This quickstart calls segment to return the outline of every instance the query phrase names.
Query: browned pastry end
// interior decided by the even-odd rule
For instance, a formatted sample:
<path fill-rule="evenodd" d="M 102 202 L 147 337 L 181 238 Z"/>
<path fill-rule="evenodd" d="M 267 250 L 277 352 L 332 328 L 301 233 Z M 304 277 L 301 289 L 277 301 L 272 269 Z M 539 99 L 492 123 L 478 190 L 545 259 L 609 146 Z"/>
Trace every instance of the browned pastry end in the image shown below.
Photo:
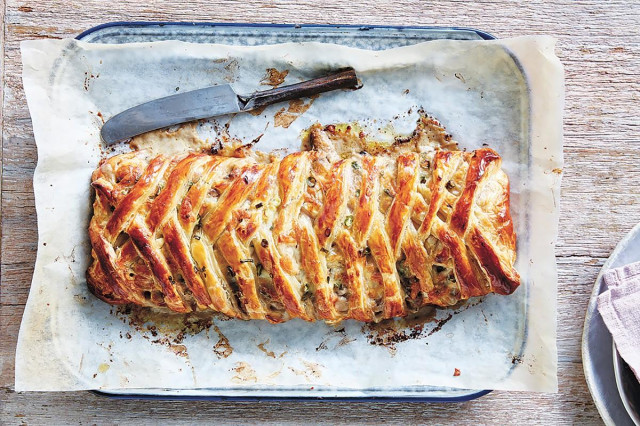
<path fill-rule="evenodd" d="M 233 152 L 231 156 L 195 153 L 156 157 L 146 150 L 117 155 L 105 160 L 91 176 L 95 191 L 94 214 L 89 227 L 93 261 L 87 273 L 89 287 L 96 296 L 111 304 L 131 304 L 168 309 L 176 312 L 213 311 L 237 318 L 280 322 L 295 318 L 336 322 L 348 319 L 371 322 L 406 315 L 425 305 L 449 306 L 466 299 L 491 293 L 510 294 L 519 286 L 519 276 L 515 269 L 515 236 L 509 208 L 509 183 L 498 154 L 487 147 L 471 152 L 440 149 L 449 142 L 435 122 L 424 121 L 407 143 L 381 149 L 347 130 L 314 126 L 309 133 L 314 149 L 289 155 L 280 160 L 266 160 L 246 149 Z"/>

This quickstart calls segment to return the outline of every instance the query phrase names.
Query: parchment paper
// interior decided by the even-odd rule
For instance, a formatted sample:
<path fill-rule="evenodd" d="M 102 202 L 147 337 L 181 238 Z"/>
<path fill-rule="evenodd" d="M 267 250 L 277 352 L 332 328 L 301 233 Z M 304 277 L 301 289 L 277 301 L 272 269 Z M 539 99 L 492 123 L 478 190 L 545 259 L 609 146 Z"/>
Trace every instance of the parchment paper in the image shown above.
<path fill-rule="evenodd" d="M 312 43 L 243 47 L 166 42 L 120 45 L 96 45 L 70 40 L 22 42 L 23 78 L 39 155 L 34 181 L 39 237 L 35 272 L 20 331 L 16 353 L 16 391 L 151 388 L 191 389 L 210 388 L 241 394 L 249 390 L 356 390 L 364 394 L 378 390 L 419 390 L 428 385 L 458 388 L 557 391 L 556 364 L 556 269 L 554 252 L 557 230 L 562 141 L 563 70 L 554 53 L 554 40 L 547 37 L 529 37 L 495 41 L 436 41 L 384 51 L 370 51 Z M 187 331 L 118 310 L 89 294 L 84 277 L 90 257 L 87 229 L 91 211 L 90 175 L 105 152 L 98 133 L 104 119 L 146 100 L 210 85 L 230 82 L 239 94 L 268 89 L 262 81 L 267 68 L 289 71 L 284 84 L 291 84 L 343 66 L 354 66 L 363 82 L 363 89 L 320 96 L 301 114 L 287 104 L 271 106 L 257 116 L 246 114 L 219 118 L 198 128 L 199 135 L 212 141 L 225 135 L 249 141 L 264 133 L 257 149 L 300 148 L 300 132 L 313 123 L 358 122 L 370 133 L 383 137 L 392 132 L 411 132 L 420 108 L 439 119 L 464 149 L 475 149 L 486 143 L 500 153 L 511 180 L 512 210 L 518 235 L 518 268 L 523 285 L 510 297 L 490 295 L 452 310 L 438 310 L 429 321 L 417 324 L 398 321 L 377 328 L 350 321 L 336 327 L 297 320 L 275 326 L 263 321 L 227 321 L 217 318 L 190 323 Z M 276 115 L 284 106 L 297 118 L 287 127 L 274 127 Z"/>

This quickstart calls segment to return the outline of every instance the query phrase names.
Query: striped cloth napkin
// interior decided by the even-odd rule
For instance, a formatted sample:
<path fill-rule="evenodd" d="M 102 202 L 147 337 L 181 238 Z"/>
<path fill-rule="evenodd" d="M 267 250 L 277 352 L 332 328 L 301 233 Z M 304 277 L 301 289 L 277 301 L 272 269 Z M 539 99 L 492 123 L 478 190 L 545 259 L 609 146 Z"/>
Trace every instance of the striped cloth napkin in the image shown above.
<path fill-rule="evenodd" d="M 640 382 L 640 261 L 623 267 L 610 270 L 605 273 L 603 277 L 607 290 L 598 296 L 598 309 L 607 327 L 611 333 L 617 349 L 620 355 L 634 372 L 636 377 Z"/>

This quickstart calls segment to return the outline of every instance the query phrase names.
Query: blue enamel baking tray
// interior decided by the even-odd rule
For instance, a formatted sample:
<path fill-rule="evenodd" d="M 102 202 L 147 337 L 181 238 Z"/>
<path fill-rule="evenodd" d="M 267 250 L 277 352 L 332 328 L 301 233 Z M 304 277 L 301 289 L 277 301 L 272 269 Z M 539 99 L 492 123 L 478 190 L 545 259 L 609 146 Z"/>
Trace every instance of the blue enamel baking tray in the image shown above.
<path fill-rule="evenodd" d="M 405 26 L 258 24 L 182 22 L 116 22 L 99 25 L 81 33 L 75 38 L 87 42 L 115 44 L 172 40 L 200 43 L 213 43 L 235 45 L 255 45 L 310 41 L 339 44 L 362 49 L 380 50 L 409 45 L 427 41 L 443 39 L 462 40 L 485 40 L 496 39 L 490 34 L 476 29 L 453 27 Z M 379 394 L 369 391 L 364 395 L 356 390 L 352 391 L 328 390 L 302 395 L 287 395 L 287 389 L 236 393 L 232 391 L 223 393 L 216 390 L 202 389 L 185 390 L 165 389 L 124 390 L 95 393 L 116 398 L 173 399 L 199 399 L 229 401 L 282 400 L 310 400 L 402 402 L 463 402 L 486 395 L 491 390 L 471 390 L 435 387 L 421 387 L 397 393 L 380 390 Z"/>

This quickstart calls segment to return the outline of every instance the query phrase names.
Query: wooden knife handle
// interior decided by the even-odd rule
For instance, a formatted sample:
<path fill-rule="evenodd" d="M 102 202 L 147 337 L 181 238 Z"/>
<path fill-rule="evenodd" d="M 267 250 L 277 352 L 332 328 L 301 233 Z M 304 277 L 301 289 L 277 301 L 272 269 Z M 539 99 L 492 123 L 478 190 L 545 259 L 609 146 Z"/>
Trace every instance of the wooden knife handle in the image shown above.
<path fill-rule="evenodd" d="M 291 85 L 260 92 L 256 92 L 246 97 L 241 96 L 239 97 L 245 104 L 242 110 L 246 111 L 289 100 L 312 96 L 316 94 L 322 93 L 339 89 L 356 89 L 360 87 L 354 68 L 349 68 L 327 76 L 314 79 Z"/>

